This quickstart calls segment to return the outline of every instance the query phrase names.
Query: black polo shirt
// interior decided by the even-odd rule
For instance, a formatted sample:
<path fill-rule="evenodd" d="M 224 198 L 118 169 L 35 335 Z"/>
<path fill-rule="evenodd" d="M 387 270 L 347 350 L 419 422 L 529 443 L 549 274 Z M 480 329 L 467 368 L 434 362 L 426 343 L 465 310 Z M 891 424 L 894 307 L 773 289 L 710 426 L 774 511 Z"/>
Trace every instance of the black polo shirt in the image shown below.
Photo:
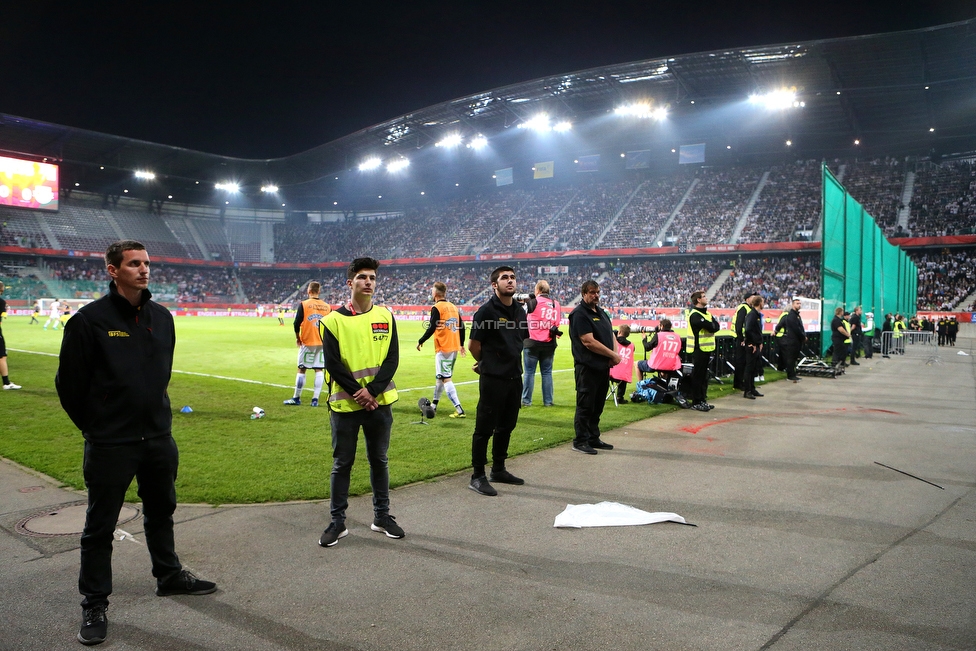
<path fill-rule="evenodd" d="M 598 370 L 604 370 L 609 369 L 611 362 L 610 358 L 588 350 L 581 342 L 581 337 L 586 334 L 592 334 L 595 340 L 606 346 L 609 350 L 614 350 L 614 339 L 612 323 L 609 317 L 602 308 L 591 309 L 583 301 L 569 314 L 569 327 L 573 358 L 575 363 Z"/>
<path fill-rule="evenodd" d="M 470 340 L 481 342 L 481 359 L 479 363 L 479 370 L 482 375 L 505 379 L 520 379 L 522 375 L 522 357 L 523 341 L 528 335 L 528 324 L 526 314 L 522 306 L 514 300 L 511 306 L 505 306 L 496 295 L 492 294 L 491 298 L 476 312 L 472 321 Z"/>

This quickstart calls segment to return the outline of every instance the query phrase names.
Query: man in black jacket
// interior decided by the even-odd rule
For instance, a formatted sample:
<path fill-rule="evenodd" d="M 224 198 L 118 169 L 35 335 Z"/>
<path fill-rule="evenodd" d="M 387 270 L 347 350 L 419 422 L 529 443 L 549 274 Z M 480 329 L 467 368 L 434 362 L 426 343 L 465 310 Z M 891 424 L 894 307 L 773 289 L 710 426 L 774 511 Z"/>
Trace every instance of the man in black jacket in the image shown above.
<path fill-rule="evenodd" d="M 797 376 L 796 367 L 800 351 L 806 339 L 805 331 L 800 314 L 801 300 L 795 297 L 792 301 L 790 310 L 777 326 L 776 330 L 783 333 L 779 343 L 779 348 L 784 368 L 787 374 L 787 378 L 795 384 L 801 379 Z"/>
<path fill-rule="evenodd" d="M 498 493 L 486 478 L 487 453 L 489 441 L 493 436 L 491 482 L 520 485 L 525 481 L 511 473 L 505 467 L 511 435 L 518 421 L 522 388 L 522 373 L 521 354 L 528 329 L 526 313 L 520 304 L 514 301 L 516 289 L 516 276 L 512 267 L 504 266 L 491 271 L 490 280 L 493 293 L 488 301 L 479 308 L 472 320 L 469 350 L 476 363 L 473 368 L 479 375 L 479 400 L 472 442 L 472 462 L 473 470 L 469 488 L 482 495 L 494 497 Z"/>
<path fill-rule="evenodd" d="M 750 299 L 758 294 L 754 292 L 750 292 L 744 296 L 743 301 L 735 310 L 733 322 L 733 330 L 735 338 L 734 345 L 734 362 L 733 389 L 743 390 L 743 380 L 747 358 L 747 351 L 744 336 L 745 317 L 753 310 L 749 304 Z"/>
<path fill-rule="evenodd" d="M 577 397 L 574 421 L 575 434 L 572 449 L 590 455 L 596 455 L 598 450 L 610 450 L 614 447 L 600 439 L 599 423 L 609 389 L 609 369 L 620 362 L 620 356 L 614 351 L 614 338 L 611 319 L 599 305 L 600 291 L 598 283 L 588 279 L 581 286 L 581 303 L 569 314 L 569 331 L 574 362 L 574 369 Z"/>
<path fill-rule="evenodd" d="M 83 623 L 77 639 L 88 646 L 104 641 L 107 633 L 106 609 L 112 589 L 111 563 L 113 536 L 128 486 L 136 476 L 142 501 L 144 533 L 159 596 L 182 594 L 210 594 L 217 589 L 213 582 L 201 580 L 182 568 L 174 548 L 173 514 L 176 507 L 177 446 L 171 435 L 172 415 L 167 389 L 171 374 L 175 337 L 173 318 L 167 309 L 152 301 L 148 288 L 149 257 L 142 243 L 124 240 L 110 245 L 105 256 L 111 281 L 107 295 L 81 308 L 66 324 L 55 383 L 62 406 L 85 438 L 83 474 L 88 491 L 88 506 L 81 546 L 79 589 L 82 595 Z"/>
<path fill-rule="evenodd" d="M 764 303 L 763 298 L 757 295 L 749 298 L 749 304 L 752 309 L 746 317 L 744 327 L 745 346 L 747 353 L 743 381 L 744 398 L 753 399 L 764 396 L 755 389 L 755 378 L 761 369 L 761 353 L 763 345 L 763 316 L 761 311 Z"/>

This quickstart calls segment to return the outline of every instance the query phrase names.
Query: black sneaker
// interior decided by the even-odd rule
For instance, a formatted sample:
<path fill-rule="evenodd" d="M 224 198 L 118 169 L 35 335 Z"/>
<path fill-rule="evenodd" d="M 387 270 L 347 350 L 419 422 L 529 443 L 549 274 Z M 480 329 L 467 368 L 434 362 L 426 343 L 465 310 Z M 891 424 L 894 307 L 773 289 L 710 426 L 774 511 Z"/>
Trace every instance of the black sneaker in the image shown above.
<path fill-rule="evenodd" d="M 325 547 L 330 547 L 336 545 L 339 539 L 348 535 L 348 530 L 343 523 L 332 522 L 323 533 L 319 541 L 319 545 Z"/>
<path fill-rule="evenodd" d="M 95 645 L 105 641 L 107 634 L 107 621 L 106 612 L 107 606 L 99 604 L 92 607 L 83 609 L 83 622 L 80 630 L 77 636 L 78 641 L 85 645 Z"/>
<path fill-rule="evenodd" d="M 396 522 L 394 517 L 388 514 L 375 517 L 371 527 L 373 531 L 385 533 L 387 537 L 398 539 L 404 538 L 405 534 L 403 530 Z"/>
<path fill-rule="evenodd" d="M 614 446 L 601 440 L 597 440 L 597 441 L 590 443 L 590 447 L 600 450 L 610 450 L 614 449 Z"/>
<path fill-rule="evenodd" d="M 216 591 L 217 587 L 214 582 L 199 579 L 189 571 L 184 569 L 174 576 L 163 582 L 157 582 L 156 592 L 156 596 L 186 595 L 203 595 L 212 593 Z"/>
<path fill-rule="evenodd" d="M 492 482 L 516 485 L 524 485 L 524 480 L 510 473 L 509 471 L 503 469 L 498 471 L 491 471 L 490 476 L 490 481 Z"/>
<path fill-rule="evenodd" d="M 700 402 L 692 405 L 691 409 L 699 411 L 704 412 L 710 411 L 708 407 L 705 403 Z"/>
<path fill-rule="evenodd" d="M 479 494 L 487 496 L 497 496 L 497 492 L 491 485 L 485 475 L 480 475 L 476 477 L 472 477 L 468 487 L 472 490 Z"/>
<path fill-rule="evenodd" d="M 591 446 L 587 443 L 582 443 L 580 444 L 574 443 L 572 447 L 573 450 L 579 452 L 590 455 L 594 455 L 598 454 L 597 450 L 596 450 Z"/>

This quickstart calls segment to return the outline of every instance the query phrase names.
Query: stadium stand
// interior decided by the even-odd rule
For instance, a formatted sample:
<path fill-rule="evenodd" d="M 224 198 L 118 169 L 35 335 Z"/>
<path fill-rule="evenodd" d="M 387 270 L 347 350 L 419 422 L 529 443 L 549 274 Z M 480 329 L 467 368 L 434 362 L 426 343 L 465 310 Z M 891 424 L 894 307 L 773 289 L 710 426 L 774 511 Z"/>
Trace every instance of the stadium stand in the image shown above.
<path fill-rule="evenodd" d="M 919 164 L 915 178 L 915 189 L 910 205 L 911 211 L 908 223 L 908 231 L 916 237 L 949 235 L 964 232 L 976 233 L 976 168 L 972 161 L 942 163 L 938 165 L 927 162 Z"/>
<path fill-rule="evenodd" d="M 905 183 L 905 165 L 897 159 L 890 157 L 882 159 L 878 158 L 864 161 L 858 160 L 851 162 L 836 161 L 830 167 L 850 193 L 875 220 L 888 236 L 894 235 L 896 228 L 896 223 L 901 197 Z M 839 169 L 843 165 L 844 173 L 840 174 L 836 171 L 834 165 Z"/>
<path fill-rule="evenodd" d="M 21 210 L 0 205 L 0 223 L 2 227 L 0 231 L 0 244 L 25 248 L 53 248 L 41 225 L 44 216 L 31 211 Z"/>
<path fill-rule="evenodd" d="M 797 239 L 796 231 L 813 231 L 819 219 L 820 207 L 821 166 L 819 161 L 813 160 L 772 166 L 768 179 L 739 238 L 738 243 L 789 241 Z"/>
<path fill-rule="evenodd" d="M 959 250 L 948 253 L 929 252 L 911 255 L 919 270 L 918 283 L 918 309 L 927 310 L 953 310 L 960 306 L 960 302 L 976 289 L 976 250 Z"/>
<path fill-rule="evenodd" d="M 598 248 L 652 247 L 657 245 L 656 237 L 690 186 L 693 177 L 686 174 L 649 179 L 641 185 L 612 228 L 605 236 Z"/>
<path fill-rule="evenodd" d="M 698 174 L 699 182 L 671 225 L 668 233 L 677 237 L 678 241 L 687 245 L 727 242 L 750 197 L 753 193 L 764 170 L 749 166 L 718 169 L 702 168 Z"/>
<path fill-rule="evenodd" d="M 714 307 L 730 308 L 740 304 L 747 292 L 758 292 L 768 304 L 779 305 L 785 297 L 800 296 L 816 299 L 820 298 L 820 254 L 797 256 L 760 256 L 752 258 L 744 258 L 735 262 L 734 271 L 727 279 L 710 303 Z"/>
<path fill-rule="evenodd" d="M 637 183 L 631 180 L 612 183 L 606 182 L 586 183 L 578 187 L 578 190 L 565 209 L 558 213 L 536 237 L 528 250 L 533 251 L 562 250 L 583 250 L 590 249 L 612 219 L 637 187 Z"/>

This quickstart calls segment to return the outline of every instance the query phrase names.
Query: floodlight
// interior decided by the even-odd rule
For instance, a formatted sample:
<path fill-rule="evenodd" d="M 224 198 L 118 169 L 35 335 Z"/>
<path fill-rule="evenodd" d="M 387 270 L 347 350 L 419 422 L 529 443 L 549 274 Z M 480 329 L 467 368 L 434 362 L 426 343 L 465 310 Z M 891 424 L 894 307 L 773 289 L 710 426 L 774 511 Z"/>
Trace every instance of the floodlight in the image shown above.
<path fill-rule="evenodd" d="M 519 124 L 517 128 L 524 129 L 530 129 L 539 132 L 547 132 L 552 130 L 549 121 L 548 113 L 540 113 L 525 121 Z"/>
<path fill-rule="evenodd" d="M 488 142 L 487 138 L 479 133 L 475 138 L 472 139 L 468 145 L 468 147 L 473 149 L 478 150 L 482 149 L 487 146 Z"/>
<path fill-rule="evenodd" d="M 859 139 L 855 139 L 854 141 L 854 145 L 860 145 L 860 141 Z"/>
<path fill-rule="evenodd" d="M 135 177 L 140 179 L 147 180 L 151 180 L 155 179 L 155 174 L 150 171 L 135 171 Z"/>
<path fill-rule="evenodd" d="M 792 146 L 792 140 L 786 140 L 785 144 L 787 145 L 785 146 Z"/>
<path fill-rule="evenodd" d="M 641 118 L 647 118 L 651 116 L 651 109 L 649 104 L 645 103 L 636 103 L 618 107 L 614 109 L 615 114 L 623 116 L 629 116 Z"/>
<path fill-rule="evenodd" d="M 657 108 L 652 111 L 651 116 L 654 120 L 663 121 L 667 116 L 667 108 L 662 106 Z"/>
<path fill-rule="evenodd" d="M 168 195 L 168 197 L 167 198 L 171 200 L 172 198 L 173 200 L 173 195 Z"/>
<path fill-rule="evenodd" d="M 358 167 L 359 171 L 370 171 L 376 169 L 382 165 L 382 160 L 376 157 L 372 157 L 363 161 Z"/>
<path fill-rule="evenodd" d="M 224 183 L 219 183 L 215 184 L 215 189 L 222 190 L 233 193 L 239 192 L 239 185 L 234 182 L 226 182 Z"/>
<path fill-rule="evenodd" d="M 266 185 L 261 187 L 261 191 L 265 193 L 277 193 L 279 190 L 278 186 L 274 185 Z"/>
<path fill-rule="evenodd" d="M 435 147 L 456 147 L 463 143 L 463 139 L 460 133 L 455 132 L 447 135 L 439 141 L 435 143 Z"/>
<path fill-rule="evenodd" d="M 749 96 L 750 103 L 757 104 L 762 106 L 769 110 L 792 108 L 799 108 L 800 104 L 796 99 L 795 89 L 782 89 L 761 94 L 754 94 Z"/>
<path fill-rule="evenodd" d="M 572 124 L 567 121 L 562 121 L 557 123 L 553 126 L 553 130 L 560 133 L 568 131 L 572 129 Z"/>
<path fill-rule="evenodd" d="M 397 172 L 409 166 L 409 160 L 405 158 L 399 158 L 401 159 L 394 160 L 387 164 L 386 168 L 388 172 L 393 173 Z"/>

